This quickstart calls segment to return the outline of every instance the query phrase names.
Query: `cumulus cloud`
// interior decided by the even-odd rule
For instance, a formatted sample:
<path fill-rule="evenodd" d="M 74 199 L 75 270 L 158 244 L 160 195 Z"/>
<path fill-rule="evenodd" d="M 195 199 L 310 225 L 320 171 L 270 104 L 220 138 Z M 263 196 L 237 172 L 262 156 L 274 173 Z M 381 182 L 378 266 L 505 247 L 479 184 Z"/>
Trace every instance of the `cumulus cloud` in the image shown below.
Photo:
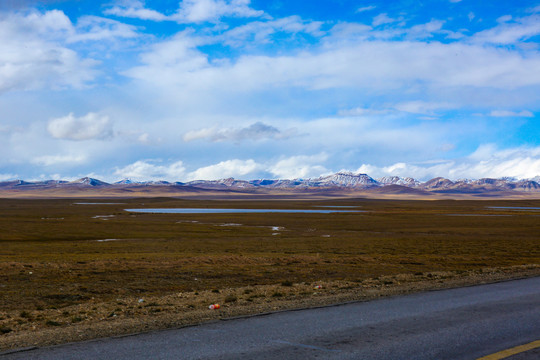
<path fill-rule="evenodd" d="M 377 166 L 365 164 L 358 168 L 357 172 L 367 173 L 374 177 L 391 176 L 412 177 L 423 181 L 440 176 L 455 180 L 466 178 L 470 179 L 512 177 L 520 179 L 529 179 L 540 175 L 540 147 L 524 147 L 504 149 L 500 150 L 494 144 L 486 144 L 478 147 L 476 151 L 462 159 L 437 161 L 422 163 L 396 163 L 389 166 Z"/>
<path fill-rule="evenodd" d="M 259 122 L 257 122 L 247 127 L 234 129 L 235 128 L 229 128 L 222 129 L 214 128 L 205 128 L 198 130 L 188 132 L 183 136 L 183 140 L 187 142 L 200 139 L 204 139 L 215 142 L 222 141 L 233 141 L 237 142 L 247 140 L 274 139 L 284 139 L 288 138 L 296 133 L 295 129 L 291 129 L 286 131 L 282 131 L 272 126 Z"/>
<path fill-rule="evenodd" d="M 261 170 L 264 167 L 251 159 L 245 160 L 234 159 L 232 160 L 223 161 L 216 164 L 200 168 L 188 174 L 187 179 L 190 180 L 213 180 L 232 177 L 237 178 L 244 178 L 249 175 Z"/>
<path fill-rule="evenodd" d="M 323 174 L 327 174 L 331 172 L 321 164 L 328 159 L 328 155 L 324 153 L 310 156 L 295 156 L 267 162 L 261 163 L 251 159 L 233 159 L 222 161 L 218 163 L 198 168 L 192 172 L 187 172 L 182 161 L 166 164 L 162 164 L 158 162 L 149 160 L 141 160 L 121 168 L 116 168 L 114 175 L 120 177 L 140 181 L 157 180 L 180 181 L 209 180 L 217 180 L 232 177 L 238 179 L 252 180 L 256 178 L 265 177 L 269 174 L 274 178 L 290 179 L 297 178 L 317 177 Z"/>
<path fill-rule="evenodd" d="M 289 158 L 282 159 L 273 164 L 268 167 L 268 171 L 278 178 L 286 179 L 317 177 L 330 172 L 320 163 L 324 163 L 328 159 L 328 155 L 324 153 L 315 155 L 309 156 L 304 155 L 288 157 Z"/>
<path fill-rule="evenodd" d="M 69 87 L 80 88 L 93 79 L 98 74 L 94 69 L 97 64 L 94 60 L 81 58 L 76 52 L 68 48 L 57 41 L 58 37 L 72 36 L 72 24 L 64 13 L 56 10 L 43 13 L 39 13 L 0 15 L 0 42 L 2 46 L 0 53 L 0 93 L 11 90 L 31 90 L 46 87 L 58 88 Z"/>
<path fill-rule="evenodd" d="M 300 178 L 317 177 L 331 172 L 320 164 L 324 162 L 328 159 L 328 154 L 322 153 L 320 154 L 308 156 L 304 155 L 288 157 L 276 161 L 272 161 L 265 163 L 259 163 L 251 159 L 245 160 L 234 159 L 220 162 L 220 163 L 200 168 L 188 174 L 188 180 L 206 180 L 219 179 L 231 177 L 245 179 L 253 179 L 263 174 L 271 174 L 273 178 L 289 179 Z"/>
<path fill-rule="evenodd" d="M 534 117 L 534 115 L 531 111 L 525 110 L 523 110 L 519 112 L 504 110 L 494 110 L 489 113 L 489 116 L 496 117 L 526 117 L 530 118 Z"/>
<path fill-rule="evenodd" d="M 107 116 L 91 112 L 81 117 L 75 117 L 73 112 L 66 116 L 54 119 L 49 121 L 47 129 L 50 134 L 55 138 L 79 141 L 83 140 L 104 139 L 112 137 L 113 133 L 112 128 L 112 124 Z"/>
<path fill-rule="evenodd" d="M 176 181 L 182 180 L 185 175 L 185 168 L 182 161 L 178 161 L 167 165 L 161 165 L 157 164 L 153 161 L 147 160 L 140 160 L 121 168 L 117 168 L 114 173 L 117 176 L 137 181 L 153 181 L 157 180 Z"/>
<path fill-rule="evenodd" d="M 5 14 L 0 14 L 0 41 L 2 48 L 0 55 L 0 93 L 12 90 L 34 90 L 44 88 L 62 89 L 71 87 L 78 88 L 86 86 L 100 74 L 95 68 L 100 64 L 96 60 L 82 57 L 68 46 L 83 41 L 110 41 L 121 38 L 134 38 L 139 36 L 135 27 L 112 20 L 94 16 L 82 16 L 75 25 L 60 9 L 43 12 L 33 11 Z M 105 55 L 106 51 L 100 50 L 101 55 Z"/>

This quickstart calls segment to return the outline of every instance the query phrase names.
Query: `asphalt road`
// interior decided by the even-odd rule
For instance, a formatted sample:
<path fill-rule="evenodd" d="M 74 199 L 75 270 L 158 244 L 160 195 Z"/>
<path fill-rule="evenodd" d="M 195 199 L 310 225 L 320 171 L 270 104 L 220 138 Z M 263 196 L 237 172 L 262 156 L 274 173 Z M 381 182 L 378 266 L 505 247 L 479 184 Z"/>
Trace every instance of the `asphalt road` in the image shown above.
<path fill-rule="evenodd" d="M 291 311 L 247 318 L 223 321 L 185 328 L 43 348 L 0 356 L 0 360 L 23 359 L 94 359 L 341 359 L 475 359 L 520 345 L 540 340 L 540 277 L 528 279 L 417 294 L 308 310 Z M 508 357 L 508 359 L 538 359 L 539 348 Z"/>

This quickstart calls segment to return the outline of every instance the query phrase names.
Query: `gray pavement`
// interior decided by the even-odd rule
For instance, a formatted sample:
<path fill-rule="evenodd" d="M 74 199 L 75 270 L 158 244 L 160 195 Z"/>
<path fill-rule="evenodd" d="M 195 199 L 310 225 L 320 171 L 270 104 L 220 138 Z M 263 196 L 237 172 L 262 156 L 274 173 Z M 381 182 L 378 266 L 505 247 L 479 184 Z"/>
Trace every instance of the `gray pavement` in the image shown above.
<path fill-rule="evenodd" d="M 105 339 L 32 350 L 0 356 L 0 360 L 25 359 L 132 359 L 380 359 L 473 359 L 540 339 L 540 277 L 493 284 L 423 293 L 365 302 L 314 309 L 284 312 L 261 316 L 223 321 L 185 328 L 148 333 L 119 338 Z M 538 349 L 511 357 L 517 359 L 537 359 Z"/>

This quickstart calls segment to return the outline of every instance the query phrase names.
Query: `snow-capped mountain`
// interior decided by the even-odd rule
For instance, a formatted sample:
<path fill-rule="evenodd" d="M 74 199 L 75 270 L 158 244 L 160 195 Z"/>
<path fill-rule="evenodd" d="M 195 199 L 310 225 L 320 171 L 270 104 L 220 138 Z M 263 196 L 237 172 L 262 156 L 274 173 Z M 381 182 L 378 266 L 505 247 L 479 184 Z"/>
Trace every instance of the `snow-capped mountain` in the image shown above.
<path fill-rule="evenodd" d="M 237 180 L 233 178 L 225 178 L 227 179 L 213 180 L 204 181 L 206 180 L 197 180 L 186 183 L 186 185 L 190 186 L 208 188 L 217 188 L 236 187 L 241 188 L 254 187 L 250 182 L 243 180 Z"/>
<path fill-rule="evenodd" d="M 398 185 L 410 187 L 418 187 L 421 183 L 421 182 L 417 180 L 410 177 L 406 177 L 404 178 L 396 176 L 387 176 L 377 179 L 377 181 L 382 185 Z"/>
<path fill-rule="evenodd" d="M 114 183 L 115 184 L 123 184 L 125 185 L 129 184 L 133 184 L 137 182 L 135 182 L 130 179 L 123 179 Z"/>
<path fill-rule="evenodd" d="M 88 177 L 83 177 L 83 178 L 67 183 L 68 184 L 79 184 L 89 186 L 103 186 L 110 185 L 110 184 L 100 180 Z"/>
<path fill-rule="evenodd" d="M 15 190 L 18 192 L 54 189 L 60 190 L 64 188 L 76 191 L 83 188 L 90 189 L 105 189 L 127 191 L 135 191 L 143 186 L 145 193 L 154 189 L 165 189 L 169 192 L 187 190 L 232 190 L 240 192 L 245 191 L 253 192 L 262 189 L 282 189 L 287 191 L 316 189 L 319 191 L 343 189 L 347 191 L 363 191 L 394 194 L 411 193 L 421 194 L 426 193 L 457 194 L 461 193 L 466 194 L 499 193 L 508 192 L 512 193 L 535 192 L 540 192 L 540 183 L 534 180 L 540 180 L 540 176 L 530 179 L 501 178 L 461 179 L 453 181 L 442 177 L 437 177 L 424 182 L 408 177 L 388 176 L 376 180 L 366 174 L 341 171 L 331 175 L 305 179 L 275 179 L 239 180 L 232 178 L 228 178 L 217 180 L 198 180 L 185 183 L 179 182 L 158 181 L 136 182 L 129 179 L 125 179 L 112 184 L 96 179 L 88 177 L 69 182 L 61 180 L 52 180 L 32 182 L 20 180 L 0 182 L 0 190 L 5 191 Z"/>
<path fill-rule="evenodd" d="M 380 185 L 376 180 L 365 174 L 355 174 L 351 172 L 339 172 L 332 175 L 317 178 L 312 181 L 315 186 L 319 186 L 346 187 L 371 187 Z"/>

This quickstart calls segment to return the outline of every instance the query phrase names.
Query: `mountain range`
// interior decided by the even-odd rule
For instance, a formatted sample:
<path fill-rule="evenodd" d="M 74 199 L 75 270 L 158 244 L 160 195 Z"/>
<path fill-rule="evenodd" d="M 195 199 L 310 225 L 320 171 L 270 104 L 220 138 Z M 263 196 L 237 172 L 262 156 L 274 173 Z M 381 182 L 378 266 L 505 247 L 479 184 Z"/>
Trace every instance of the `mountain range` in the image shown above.
<path fill-rule="evenodd" d="M 126 179 L 113 183 L 108 183 L 97 179 L 86 177 L 74 181 L 52 180 L 32 182 L 20 180 L 0 182 L 0 196 L 14 194 L 50 194 L 69 193 L 75 196 L 79 193 L 88 193 L 91 189 L 95 193 L 122 195 L 126 196 L 140 194 L 161 194 L 215 191 L 224 191 L 254 193 L 263 191 L 269 193 L 279 190 L 293 192 L 297 191 L 332 192 L 361 192 L 375 194 L 408 194 L 412 195 L 457 194 L 466 194 L 479 196 L 490 195 L 522 195 L 536 193 L 540 194 L 540 176 L 530 179 L 500 178 L 484 178 L 476 180 L 465 179 L 454 181 L 445 178 L 439 177 L 423 182 L 407 177 L 390 176 L 375 179 L 366 174 L 346 172 L 340 172 L 333 174 L 316 178 L 300 179 L 277 179 L 239 180 L 232 178 L 217 180 L 201 180 L 186 182 L 178 182 L 156 181 L 138 182 Z"/>

